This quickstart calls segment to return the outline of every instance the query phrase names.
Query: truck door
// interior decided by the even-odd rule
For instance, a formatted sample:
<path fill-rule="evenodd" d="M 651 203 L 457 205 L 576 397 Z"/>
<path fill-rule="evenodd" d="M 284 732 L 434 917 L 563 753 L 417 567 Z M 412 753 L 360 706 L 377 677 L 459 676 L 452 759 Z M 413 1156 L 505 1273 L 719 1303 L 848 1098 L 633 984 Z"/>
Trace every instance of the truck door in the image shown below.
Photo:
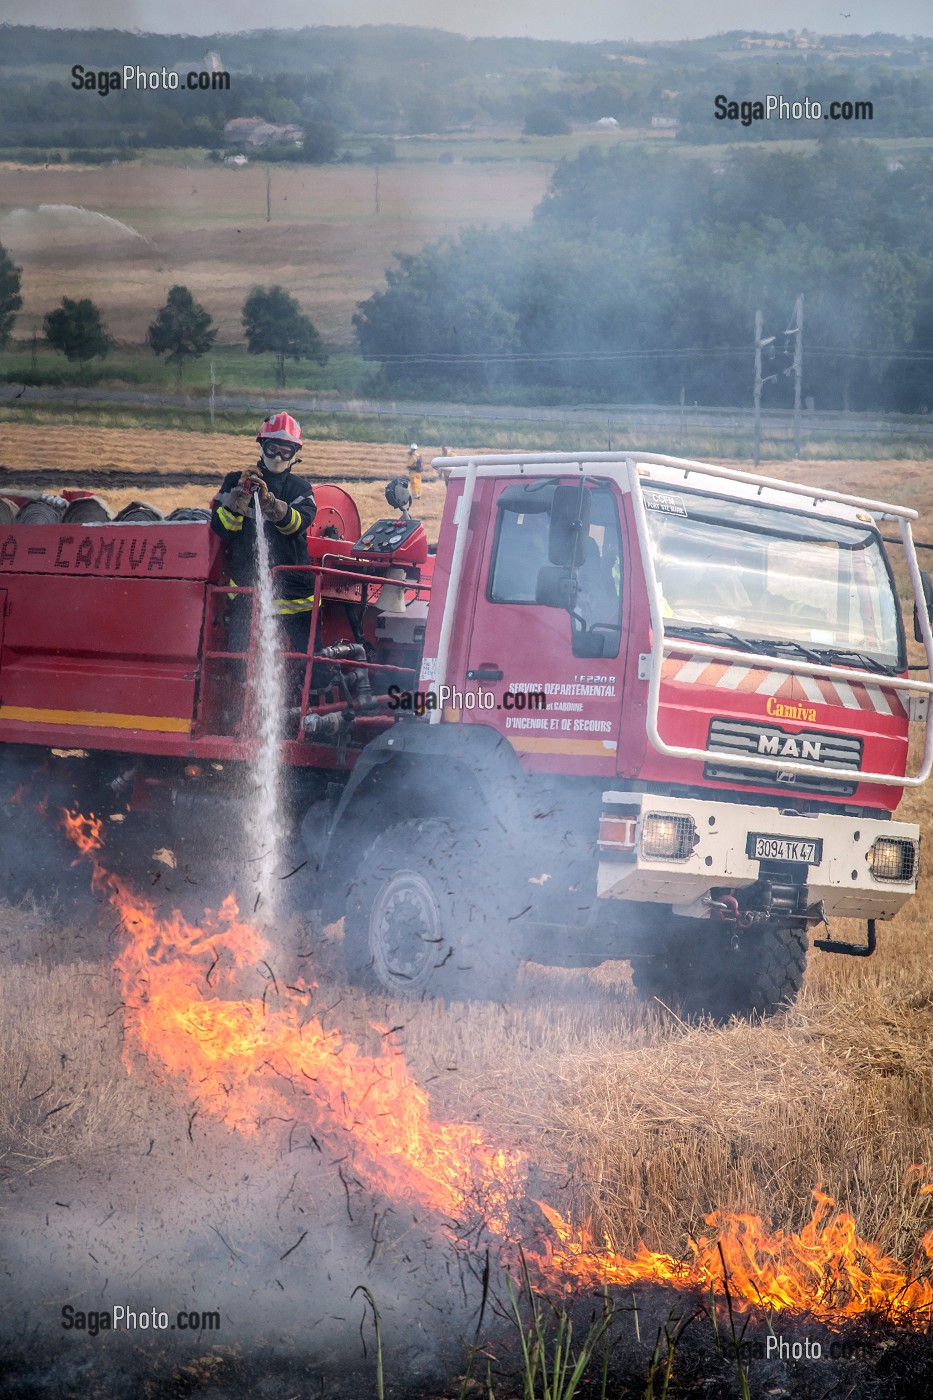
<path fill-rule="evenodd" d="M 499 730 L 534 770 L 615 773 L 625 644 L 624 610 L 627 603 L 627 560 L 623 558 L 619 490 L 610 480 L 540 478 L 497 482 L 484 543 L 465 673 L 450 679 L 463 693 L 463 701 L 454 695 L 452 720 L 487 724 Z"/>
<path fill-rule="evenodd" d="M 3 660 L 3 645 L 7 600 L 7 591 L 0 589 L 0 670 L 2 670 Z M 2 695 L 0 695 L 0 704 L 2 704 Z"/>

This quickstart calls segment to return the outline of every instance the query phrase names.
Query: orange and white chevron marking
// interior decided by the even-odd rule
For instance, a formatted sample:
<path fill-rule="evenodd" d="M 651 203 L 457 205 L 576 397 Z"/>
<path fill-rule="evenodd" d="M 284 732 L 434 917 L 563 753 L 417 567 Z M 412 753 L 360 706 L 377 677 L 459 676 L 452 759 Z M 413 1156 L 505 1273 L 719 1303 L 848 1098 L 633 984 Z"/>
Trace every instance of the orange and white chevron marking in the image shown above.
<path fill-rule="evenodd" d="M 708 687 L 748 695 L 759 695 L 765 698 L 765 713 L 774 719 L 808 723 L 817 722 L 817 706 L 841 707 L 851 710 L 871 711 L 881 715 L 907 719 L 909 714 L 909 693 L 865 683 L 849 683 L 840 679 L 830 679 L 717 661 L 700 656 L 685 657 L 673 655 L 663 659 L 661 676 L 663 682 L 686 686 Z"/>

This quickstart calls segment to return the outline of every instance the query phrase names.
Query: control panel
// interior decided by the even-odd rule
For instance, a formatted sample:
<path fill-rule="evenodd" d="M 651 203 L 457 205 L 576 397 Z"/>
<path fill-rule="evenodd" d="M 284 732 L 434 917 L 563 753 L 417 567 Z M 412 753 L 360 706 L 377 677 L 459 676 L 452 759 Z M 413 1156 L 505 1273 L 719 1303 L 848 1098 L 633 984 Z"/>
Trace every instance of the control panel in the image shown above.
<path fill-rule="evenodd" d="M 427 535 L 420 521 L 402 517 L 395 519 L 381 519 L 375 522 L 352 547 L 353 554 L 377 555 L 398 564 L 422 564 L 427 559 L 428 547 Z"/>

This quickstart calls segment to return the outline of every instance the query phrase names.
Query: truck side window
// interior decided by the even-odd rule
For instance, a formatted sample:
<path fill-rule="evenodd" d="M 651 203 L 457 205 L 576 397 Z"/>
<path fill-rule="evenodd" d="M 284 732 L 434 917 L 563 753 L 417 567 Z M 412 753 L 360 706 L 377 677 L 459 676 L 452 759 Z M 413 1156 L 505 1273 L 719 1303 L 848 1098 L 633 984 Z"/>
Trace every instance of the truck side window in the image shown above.
<path fill-rule="evenodd" d="M 584 560 L 576 569 L 577 595 L 570 615 L 572 654 L 583 657 L 617 657 L 621 640 L 621 535 L 617 500 L 609 487 L 588 487 L 590 500 L 589 527 Z M 496 533 L 486 596 L 493 603 L 535 604 L 539 571 L 549 566 L 550 505 L 554 494 L 550 487 L 538 483 L 507 488 L 498 501 Z"/>
<path fill-rule="evenodd" d="M 517 511 L 502 509 L 499 513 L 497 535 L 492 563 L 488 596 L 492 602 L 534 604 L 538 570 L 548 563 L 549 515 L 546 511 Z"/>
<path fill-rule="evenodd" d="M 612 491 L 598 487 L 591 492 L 590 526 L 585 559 L 577 571 L 578 591 L 574 609 L 572 636 L 574 655 L 612 657 L 618 655 L 621 639 L 621 536 L 618 508 Z M 597 637 L 602 639 L 601 650 L 595 646 Z"/>

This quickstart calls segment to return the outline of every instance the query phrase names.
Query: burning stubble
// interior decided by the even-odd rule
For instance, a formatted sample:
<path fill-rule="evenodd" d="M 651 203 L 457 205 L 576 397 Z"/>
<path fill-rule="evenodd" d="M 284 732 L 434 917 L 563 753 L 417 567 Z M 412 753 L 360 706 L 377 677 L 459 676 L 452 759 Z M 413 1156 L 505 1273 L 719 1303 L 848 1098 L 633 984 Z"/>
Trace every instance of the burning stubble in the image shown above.
<path fill-rule="evenodd" d="M 933 1255 L 933 1230 L 923 1238 L 913 1270 L 859 1236 L 854 1219 L 818 1191 L 811 1221 L 798 1233 L 768 1230 L 755 1215 L 715 1212 L 707 1218 L 708 1231 L 689 1243 L 681 1259 L 641 1247 L 631 1256 L 620 1255 L 528 1193 L 528 1163 L 522 1153 L 497 1146 L 475 1125 L 438 1122 L 431 1117 L 429 1101 L 385 1027 L 373 1026 L 384 1046 L 380 1054 L 369 1053 L 313 1013 L 316 986 L 266 986 L 261 997 L 242 995 L 268 954 L 256 928 L 240 919 L 232 896 L 198 928 L 177 916 L 160 921 L 151 905 L 101 865 L 103 826 L 97 819 L 72 814 L 65 821 L 74 843 L 93 863 L 95 885 L 119 912 L 128 940 L 117 961 L 127 1029 L 126 1068 L 135 1072 L 141 1051 L 151 1069 L 167 1073 L 195 1099 L 199 1110 L 248 1138 L 270 1123 L 287 1123 L 289 1133 L 334 1153 L 344 1184 L 351 1178 L 366 1190 L 416 1214 L 427 1208 L 453 1243 L 487 1239 L 502 1264 L 516 1264 L 520 1249 L 536 1283 L 561 1290 L 649 1281 L 719 1292 L 725 1275 L 739 1303 L 780 1310 L 805 1310 L 828 1321 L 878 1310 L 908 1326 L 921 1322 L 933 1304 L 929 1265 Z M 208 965 L 211 973 L 208 992 L 203 986 Z"/>

